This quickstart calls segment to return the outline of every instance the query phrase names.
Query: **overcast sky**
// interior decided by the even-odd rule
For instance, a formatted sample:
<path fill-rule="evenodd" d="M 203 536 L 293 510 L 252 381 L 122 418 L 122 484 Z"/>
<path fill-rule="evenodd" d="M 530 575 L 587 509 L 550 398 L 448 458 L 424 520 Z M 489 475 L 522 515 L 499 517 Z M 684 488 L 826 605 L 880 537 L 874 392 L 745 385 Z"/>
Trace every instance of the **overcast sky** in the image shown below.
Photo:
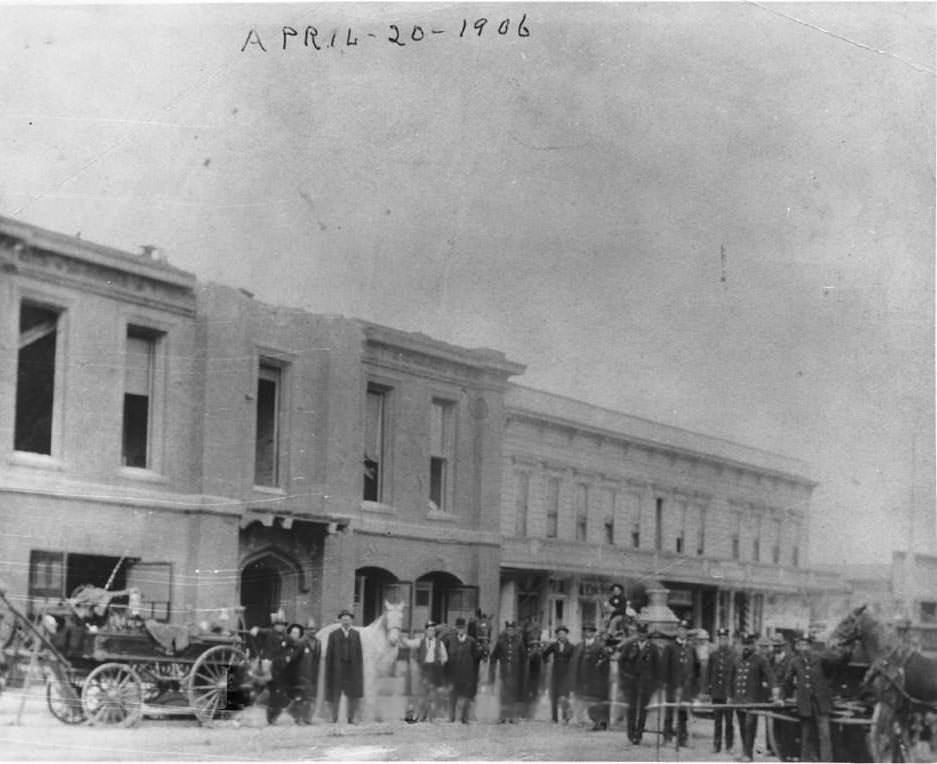
<path fill-rule="evenodd" d="M 209 279 L 247 288 L 265 301 L 361 317 L 462 345 L 495 347 L 529 368 L 519 382 L 622 411 L 801 458 L 819 481 L 810 525 L 812 562 L 882 562 L 907 542 L 906 516 L 917 454 L 917 501 L 934 503 L 934 4 L 434 4 L 337 5 L 4 7 L 0 36 L 0 214 L 121 248 L 158 244 L 174 264 Z"/>

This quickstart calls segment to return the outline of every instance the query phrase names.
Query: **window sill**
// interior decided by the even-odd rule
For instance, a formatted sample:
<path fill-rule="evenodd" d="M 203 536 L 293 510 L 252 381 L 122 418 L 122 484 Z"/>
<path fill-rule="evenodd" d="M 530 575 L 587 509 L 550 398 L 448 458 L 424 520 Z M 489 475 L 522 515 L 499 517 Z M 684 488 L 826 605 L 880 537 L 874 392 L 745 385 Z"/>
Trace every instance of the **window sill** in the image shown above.
<path fill-rule="evenodd" d="M 38 469 L 50 470 L 61 472 L 65 471 L 65 464 L 59 459 L 49 455 L 20 451 L 14 451 L 10 456 L 8 460 L 8 464 Z"/>
<path fill-rule="evenodd" d="M 437 509 L 430 509 L 426 516 L 428 520 L 442 521 L 447 522 L 456 522 L 458 518 L 454 514 Z"/>
<path fill-rule="evenodd" d="M 252 490 L 257 493 L 275 496 L 286 496 L 286 491 L 280 487 L 270 486 L 253 485 Z"/>
<path fill-rule="evenodd" d="M 367 500 L 362 500 L 361 505 L 361 511 L 377 514 L 394 515 L 398 514 L 394 506 L 383 503 Z"/>
<path fill-rule="evenodd" d="M 168 478 L 160 473 L 150 469 L 123 466 L 118 469 L 118 476 L 136 481 L 163 484 L 168 484 Z"/>

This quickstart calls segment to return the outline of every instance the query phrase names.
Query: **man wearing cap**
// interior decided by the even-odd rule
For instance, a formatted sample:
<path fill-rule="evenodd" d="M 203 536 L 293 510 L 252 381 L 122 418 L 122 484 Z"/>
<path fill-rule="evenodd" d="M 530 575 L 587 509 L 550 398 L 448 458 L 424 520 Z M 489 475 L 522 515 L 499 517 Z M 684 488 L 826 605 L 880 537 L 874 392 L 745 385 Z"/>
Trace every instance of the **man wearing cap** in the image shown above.
<path fill-rule="evenodd" d="M 448 636 L 444 643 L 448 656 L 446 667 L 447 678 L 451 685 L 449 700 L 449 721 L 455 723 L 457 715 L 463 724 L 469 724 L 472 703 L 476 697 L 478 682 L 478 665 L 482 655 L 481 649 L 476 640 L 467 634 L 466 618 L 460 617 L 455 620 L 455 633 Z"/>
<path fill-rule="evenodd" d="M 304 630 L 298 623 L 287 629 L 292 638 L 295 633 L 296 651 L 297 655 L 293 665 L 293 705 L 289 708 L 296 724 L 307 725 L 312 723 L 317 694 L 317 686 L 321 654 L 321 644 L 316 636 L 317 626 L 315 618 L 310 617 Z"/>
<path fill-rule="evenodd" d="M 552 659 L 550 674 L 550 689 L 551 717 L 554 724 L 559 722 L 559 709 L 562 708 L 562 715 L 563 723 L 567 725 L 572 716 L 572 712 L 569 697 L 573 689 L 574 678 L 571 666 L 575 649 L 568 639 L 568 628 L 562 624 L 555 628 L 555 639 L 547 644 L 542 653 L 543 660 Z"/>
<path fill-rule="evenodd" d="M 774 737 L 778 750 L 774 750 L 769 736 L 768 750 L 782 761 L 790 760 L 798 755 L 798 751 L 795 746 L 795 737 L 793 733 L 793 725 L 789 723 L 782 723 L 766 718 L 766 724 L 773 724 Z M 776 695 L 780 697 L 781 689 L 780 685 L 783 681 L 792 657 L 788 643 L 782 635 L 776 634 L 772 639 L 772 652 L 770 661 L 775 681 Z"/>
<path fill-rule="evenodd" d="M 418 721 L 434 721 L 437 713 L 439 689 L 443 684 L 445 667 L 448 660 L 447 650 L 443 642 L 436 633 L 437 625 L 434 621 L 426 621 L 423 635 L 419 640 L 407 641 L 408 645 L 416 648 L 416 658 L 420 676 L 420 707 L 416 717 Z"/>
<path fill-rule="evenodd" d="M 832 761 L 832 749 L 830 731 L 830 717 L 832 709 L 832 691 L 830 677 L 837 664 L 848 658 L 848 651 L 827 650 L 821 653 L 813 650 L 811 645 L 812 639 L 808 633 L 799 636 L 795 644 L 796 653 L 790 660 L 781 686 L 787 696 L 794 695 L 801 724 L 801 761 Z M 819 746 L 819 760 L 817 756 L 817 748 L 813 743 L 813 738 L 817 739 Z"/>
<path fill-rule="evenodd" d="M 662 656 L 666 703 L 687 703 L 691 702 L 698 688 L 701 671 L 701 665 L 695 647 L 688 637 L 688 623 L 684 619 L 678 622 L 676 640 L 665 647 Z M 679 746 L 686 746 L 688 739 L 687 725 L 688 717 L 687 708 L 680 706 L 677 715 L 677 737 Z M 674 738 L 674 708 L 668 705 L 666 709 L 663 734 L 665 743 L 669 743 Z"/>
<path fill-rule="evenodd" d="M 622 685 L 628 688 L 627 700 L 628 706 L 628 735 L 631 742 L 636 745 L 641 744 L 646 722 L 646 709 L 657 686 L 660 673 L 660 660 L 657 648 L 648 639 L 648 627 L 646 623 L 638 623 L 636 638 L 626 644 L 620 658 L 620 673 L 622 677 Z"/>
<path fill-rule="evenodd" d="M 593 723 L 592 731 L 607 730 L 609 719 L 609 657 L 603 642 L 596 637 L 596 624 L 588 623 L 583 626 L 584 640 L 576 647 L 576 654 L 573 659 L 573 670 L 575 678 L 575 693 L 587 706 L 589 718 Z"/>
<path fill-rule="evenodd" d="M 527 659 L 527 649 L 523 639 L 517 632 L 516 623 L 512 621 L 506 621 L 504 630 L 500 635 L 489 657 L 489 679 L 492 684 L 495 680 L 496 665 L 498 665 L 501 682 L 500 699 L 500 723 L 515 723 L 519 715 L 521 706 L 524 700 Z"/>
<path fill-rule="evenodd" d="M 724 705 L 732 694 L 736 665 L 736 654 L 729 642 L 730 633 L 726 627 L 717 630 L 717 647 L 710 655 L 707 665 L 705 690 L 714 706 Z M 732 710 L 714 708 L 714 725 L 713 752 L 718 753 L 721 749 L 724 728 L 726 752 L 732 751 L 734 734 L 733 715 Z"/>
<path fill-rule="evenodd" d="M 742 654 L 738 661 L 734 678 L 732 698 L 735 704 L 744 705 L 763 703 L 769 699 L 774 682 L 774 678 L 767 660 L 757 649 L 756 644 L 758 640 L 757 635 L 749 634 L 744 638 Z M 753 761 L 754 753 L 754 743 L 757 731 L 758 715 L 740 708 L 737 712 L 744 761 Z"/>
<path fill-rule="evenodd" d="M 267 720 L 269 724 L 274 724 L 282 711 L 291 703 L 290 691 L 292 683 L 291 665 L 295 657 L 295 647 L 287 632 L 287 620 L 282 609 L 272 615 L 272 629 L 267 632 L 263 640 L 261 657 L 269 668 L 270 678 L 267 684 L 268 691 Z"/>
<path fill-rule="evenodd" d="M 352 626 L 353 614 L 348 610 L 342 610 L 339 614 L 340 627 L 329 634 L 326 649 L 326 665 L 325 674 L 327 698 L 331 704 L 333 724 L 338 722 L 340 701 L 343 693 L 346 697 L 348 724 L 354 724 L 360 699 L 363 695 L 363 654 L 360 636 Z"/>

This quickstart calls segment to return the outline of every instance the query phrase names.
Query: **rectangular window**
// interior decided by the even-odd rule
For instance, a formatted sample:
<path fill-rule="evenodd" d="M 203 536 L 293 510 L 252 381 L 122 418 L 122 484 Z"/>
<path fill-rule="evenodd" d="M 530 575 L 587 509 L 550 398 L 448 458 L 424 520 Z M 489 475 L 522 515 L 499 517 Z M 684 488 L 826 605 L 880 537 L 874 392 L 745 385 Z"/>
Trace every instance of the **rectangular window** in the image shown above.
<path fill-rule="evenodd" d="M 760 515 L 756 515 L 752 519 L 753 540 L 752 541 L 752 561 L 756 562 L 760 562 L 761 532 L 761 528 L 762 524 Z"/>
<path fill-rule="evenodd" d="M 731 553 L 732 559 L 738 560 L 740 556 L 740 544 L 741 522 L 741 512 L 735 512 L 733 534 L 731 538 Z"/>
<path fill-rule="evenodd" d="M 254 484 L 259 486 L 274 487 L 279 486 L 279 439 L 280 383 L 281 370 L 275 366 L 261 362 L 259 369 L 257 391 L 256 423 L 255 472 Z"/>
<path fill-rule="evenodd" d="M 639 549 L 641 544 L 641 535 L 640 531 L 641 523 L 641 506 L 640 497 L 631 496 L 632 504 L 631 533 L 631 538 L 632 548 Z"/>
<path fill-rule="evenodd" d="M 454 441 L 453 422 L 454 404 L 448 401 L 434 399 L 431 406 L 430 449 L 430 501 L 439 511 L 451 512 L 451 473 Z"/>
<path fill-rule="evenodd" d="M 604 530 L 604 543 L 612 546 L 615 542 L 615 531 L 616 495 L 616 491 L 607 488 L 606 492 Z"/>
<path fill-rule="evenodd" d="M 53 552 L 37 550 L 31 550 L 30 555 L 29 580 L 29 594 L 31 598 L 59 598 L 65 596 L 65 555 L 61 552 Z"/>
<path fill-rule="evenodd" d="M 20 306 L 14 436 L 14 450 L 51 455 L 52 449 L 53 420 L 58 329 L 60 312 L 52 308 L 23 301 Z"/>
<path fill-rule="evenodd" d="M 575 540 L 581 542 L 587 541 L 588 525 L 588 487 L 584 484 L 577 484 L 576 489 L 576 498 L 575 511 L 576 525 Z"/>
<path fill-rule="evenodd" d="M 516 475 L 515 530 L 516 537 L 526 537 L 528 533 L 527 524 L 529 501 L 529 496 L 530 474 L 525 472 L 521 472 Z"/>
<path fill-rule="evenodd" d="M 385 443 L 388 389 L 368 384 L 366 398 L 363 493 L 363 500 L 379 502 L 383 501 L 386 445 Z"/>
<path fill-rule="evenodd" d="M 546 530 L 545 534 L 547 538 L 557 538 L 558 534 L 558 526 L 560 483 L 559 478 L 552 477 L 547 480 L 546 493 Z"/>
<path fill-rule="evenodd" d="M 677 530 L 677 533 L 675 545 L 675 551 L 679 554 L 683 554 L 685 551 L 685 540 L 687 513 L 687 508 L 686 504 L 681 502 L 679 507 L 680 511 L 680 524 Z"/>
<path fill-rule="evenodd" d="M 657 497 L 655 503 L 655 549 L 662 552 L 663 546 L 663 508 L 664 502 L 663 498 Z"/>
<path fill-rule="evenodd" d="M 929 601 L 922 601 L 920 604 L 920 621 L 924 624 L 932 624 L 937 623 L 937 602 Z"/>
<path fill-rule="evenodd" d="M 776 565 L 780 563 L 780 551 L 781 529 L 781 520 L 777 519 L 772 521 L 773 529 L 772 563 Z"/>
<path fill-rule="evenodd" d="M 706 511 L 705 507 L 699 507 L 699 520 L 697 544 L 697 555 L 700 556 L 704 555 L 705 551 L 705 535 L 706 515 Z"/>
<path fill-rule="evenodd" d="M 125 376 L 123 410 L 122 461 L 124 466 L 143 468 L 151 467 L 152 450 L 150 444 L 151 440 L 155 359 L 158 337 L 153 331 L 131 326 L 127 329 L 125 360 Z"/>
<path fill-rule="evenodd" d="M 800 562 L 799 555 L 800 527 L 800 523 L 796 523 L 794 526 L 793 535 L 792 562 L 792 567 L 798 567 Z"/>

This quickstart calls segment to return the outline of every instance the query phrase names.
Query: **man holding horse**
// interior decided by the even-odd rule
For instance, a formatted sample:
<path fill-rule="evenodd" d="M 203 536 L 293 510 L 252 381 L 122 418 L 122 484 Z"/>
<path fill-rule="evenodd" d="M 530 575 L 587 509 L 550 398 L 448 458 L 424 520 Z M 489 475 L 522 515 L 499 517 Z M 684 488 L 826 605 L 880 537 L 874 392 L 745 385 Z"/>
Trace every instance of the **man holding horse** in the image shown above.
<path fill-rule="evenodd" d="M 786 695 L 795 697 L 798 717 L 801 723 L 801 761 L 832 761 L 832 750 L 830 724 L 832 701 L 831 673 L 844 656 L 837 651 L 830 650 L 820 653 L 812 649 L 812 637 L 806 633 L 798 636 L 795 645 L 796 653 L 789 663 L 782 684 Z M 819 760 L 813 742 L 813 738 L 817 739 L 819 746 Z"/>

